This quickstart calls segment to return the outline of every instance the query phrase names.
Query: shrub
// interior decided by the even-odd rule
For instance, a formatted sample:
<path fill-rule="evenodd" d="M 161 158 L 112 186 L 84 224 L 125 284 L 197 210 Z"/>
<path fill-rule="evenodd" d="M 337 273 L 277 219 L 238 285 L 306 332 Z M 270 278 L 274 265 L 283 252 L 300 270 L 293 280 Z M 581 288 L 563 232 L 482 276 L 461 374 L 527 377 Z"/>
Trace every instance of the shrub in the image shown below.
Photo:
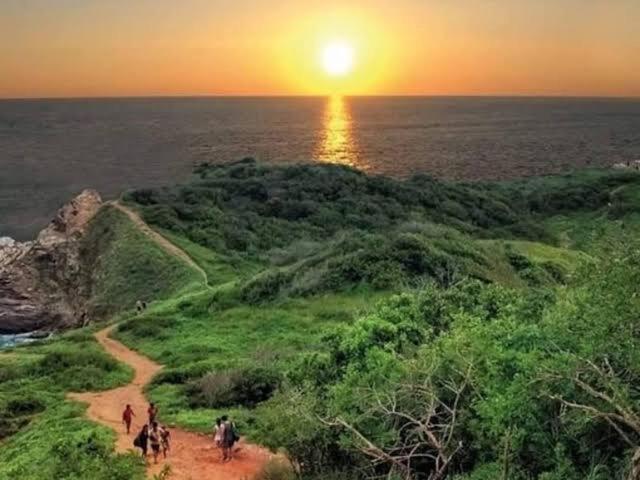
<path fill-rule="evenodd" d="M 149 223 L 153 224 L 166 229 L 180 231 L 180 222 L 174 209 L 166 205 L 155 205 L 146 208 L 144 211 L 144 220 Z"/>
<path fill-rule="evenodd" d="M 28 398 L 17 398 L 9 400 L 6 405 L 5 410 L 10 416 L 17 416 L 30 415 L 41 412 L 45 409 L 45 404 L 39 399 L 27 397 Z"/>
<path fill-rule="evenodd" d="M 528 269 L 530 269 L 535 265 L 526 256 L 519 253 L 510 248 L 507 248 L 506 256 L 508 260 L 511 265 L 517 272 L 521 272 Z"/>
<path fill-rule="evenodd" d="M 180 368 L 169 368 L 161 370 L 153 379 L 151 383 L 155 385 L 168 384 L 178 385 L 181 384 L 185 384 L 194 379 L 201 377 L 207 373 L 211 367 L 207 364 L 198 363 Z"/>
<path fill-rule="evenodd" d="M 136 337 L 141 338 L 154 339 L 152 338 L 160 339 L 165 336 L 165 330 L 176 327 L 177 322 L 176 318 L 168 317 L 145 316 L 140 318 L 136 317 L 120 325 L 117 329 L 121 332 L 125 332 Z"/>
<path fill-rule="evenodd" d="M 235 406 L 253 407 L 259 403 L 269 399 L 278 387 L 280 383 L 280 375 L 273 370 L 262 367 L 246 367 L 242 368 L 210 373 L 189 385 L 188 392 L 190 399 L 190 404 L 194 407 L 224 408 Z"/>
<path fill-rule="evenodd" d="M 270 270 L 249 281 L 242 289 L 242 299 L 250 303 L 259 303 L 268 300 L 274 299 L 280 292 L 281 288 L 288 284 L 291 275 L 284 271 L 280 270 Z"/>
<path fill-rule="evenodd" d="M 22 375 L 22 369 L 17 365 L 7 364 L 3 364 L 5 365 L 0 365 L 0 383 L 2 383 L 17 379 Z"/>
<path fill-rule="evenodd" d="M 560 283 L 564 283 L 567 276 L 567 272 L 565 268 L 561 265 L 555 262 L 551 261 L 547 261 L 540 264 L 541 267 L 552 277 L 555 282 Z"/>
<path fill-rule="evenodd" d="M 113 358 L 101 352 L 92 350 L 86 350 L 82 351 L 56 351 L 48 353 L 38 362 L 37 370 L 39 374 L 48 375 L 62 373 L 71 368 L 84 368 L 93 367 L 105 372 L 111 372 L 118 368 L 118 362 Z"/>
<path fill-rule="evenodd" d="M 0 439 L 8 438 L 9 436 L 13 435 L 29 424 L 31 420 L 29 417 L 17 417 L 17 418 L 4 415 L 4 412 L 0 412 Z"/>
<path fill-rule="evenodd" d="M 298 478 L 290 463 L 284 459 L 280 458 L 275 458 L 268 461 L 256 475 L 253 480 L 294 480 Z"/>
<path fill-rule="evenodd" d="M 46 406 L 43 402 L 37 399 L 29 397 L 23 398 L 11 398 L 6 404 L 0 407 L 0 439 L 6 438 L 16 433 L 30 423 L 32 416 L 45 410 Z"/>

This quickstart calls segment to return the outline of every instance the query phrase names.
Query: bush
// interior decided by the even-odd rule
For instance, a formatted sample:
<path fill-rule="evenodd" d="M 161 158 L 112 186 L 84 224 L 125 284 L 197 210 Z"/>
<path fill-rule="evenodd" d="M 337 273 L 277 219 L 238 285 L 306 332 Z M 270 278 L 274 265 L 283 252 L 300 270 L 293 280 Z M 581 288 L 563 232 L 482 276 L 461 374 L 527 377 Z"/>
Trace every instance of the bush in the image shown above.
<path fill-rule="evenodd" d="M 515 251 L 508 245 L 506 253 L 507 258 L 512 267 L 517 271 L 515 272 L 521 272 L 528 269 L 531 269 L 534 265 L 529 259 L 529 258 Z"/>
<path fill-rule="evenodd" d="M 107 388 L 112 385 L 115 380 L 125 380 L 124 371 L 115 359 L 102 351 L 92 348 L 86 348 L 80 351 L 64 350 L 50 352 L 37 362 L 31 371 L 33 375 L 48 376 L 50 381 L 67 390 L 74 391 L 83 391 Z"/>
<path fill-rule="evenodd" d="M 250 303 L 259 303 L 265 301 L 274 299 L 280 292 L 283 287 L 289 283 L 291 275 L 284 271 L 280 270 L 270 270 L 250 280 L 243 288 L 241 293 L 242 299 Z"/>
<path fill-rule="evenodd" d="M 22 375 L 23 370 L 20 366 L 16 365 L 8 364 L 0 365 L 0 383 L 2 383 L 17 379 Z"/>
<path fill-rule="evenodd" d="M 567 272 L 565 268 L 561 265 L 555 262 L 551 261 L 547 261 L 540 264 L 541 267 L 551 276 L 556 283 L 565 283 L 567 276 Z"/>
<path fill-rule="evenodd" d="M 118 369 L 118 362 L 112 357 L 102 352 L 87 349 L 82 351 L 58 351 L 47 353 L 38 363 L 37 369 L 39 374 L 46 375 L 52 375 L 60 373 L 66 373 L 66 370 L 77 367 L 79 369 L 93 367 L 103 372 L 110 372 Z"/>
<path fill-rule="evenodd" d="M 279 458 L 275 458 L 268 461 L 256 475 L 253 480 L 294 480 L 298 478 L 290 463 L 283 459 Z"/>
<path fill-rule="evenodd" d="M 46 406 L 42 401 L 31 397 L 19 398 L 11 398 L 6 404 L 0 407 L 0 439 L 7 438 L 20 430 L 30 423 L 32 416 L 45 410 Z"/>
<path fill-rule="evenodd" d="M 45 409 L 45 404 L 39 399 L 26 397 L 28 398 L 17 398 L 9 400 L 6 405 L 5 411 L 8 415 L 16 417 L 16 416 L 31 415 L 41 412 Z"/>
<path fill-rule="evenodd" d="M 156 205 L 145 208 L 144 212 L 144 220 L 149 223 L 165 229 L 179 231 L 181 230 L 179 220 L 174 209 L 165 205 Z"/>
<path fill-rule="evenodd" d="M 166 317 L 144 316 L 142 317 L 136 317 L 122 324 L 118 327 L 118 331 L 127 333 L 137 338 L 154 339 L 162 339 L 167 333 L 164 331 L 175 327 L 177 323 L 176 318 Z"/>
<path fill-rule="evenodd" d="M 211 368 L 208 364 L 197 363 L 195 364 L 180 368 L 167 368 L 162 370 L 152 379 L 152 385 L 171 384 L 176 385 L 185 384 L 206 374 Z"/>
<path fill-rule="evenodd" d="M 188 389 L 191 407 L 226 408 L 236 406 L 254 407 L 258 404 L 270 398 L 279 386 L 280 382 L 280 375 L 273 370 L 261 367 L 247 367 L 225 371 L 209 373 L 198 380 L 191 383 Z"/>
<path fill-rule="evenodd" d="M 9 437 L 13 435 L 25 427 L 30 423 L 31 419 L 27 416 L 21 417 L 11 417 L 3 414 L 5 413 L 0 411 L 0 440 Z"/>

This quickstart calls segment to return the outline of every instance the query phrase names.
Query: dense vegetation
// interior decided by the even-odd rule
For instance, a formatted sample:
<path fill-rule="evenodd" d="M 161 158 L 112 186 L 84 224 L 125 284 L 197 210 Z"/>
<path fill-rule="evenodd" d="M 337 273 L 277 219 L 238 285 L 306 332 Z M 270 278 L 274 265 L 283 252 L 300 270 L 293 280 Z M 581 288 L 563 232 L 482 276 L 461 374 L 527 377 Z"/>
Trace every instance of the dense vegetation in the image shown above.
<path fill-rule="evenodd" d="M 183 186 L 130 192 L 124 198 L 139 207 L 147 222 L 176 236 L 185 237 L 192 243 L 216 252 L 219 261 L 232 266 L 241 274 L 262 269 L 241 291 L 244 301 L 255 303 L 281 296 L 300 296 L 339 291 L 365 284 L 381 290 L 431 279 L 444 286 L 459 278 L 469 276 L 487 281 L 540 283 L 549 278 L 556 279 L 569 272 L 551 259 L 537 263 L 534 258 L 524 259 L 515 248 L 505 252 L 506 243 L 488 244 L 479 239 L 539 240 L 554 246 L 561 240 L 540 222 L 540 217 L 564 212 L 591 211 L 611 204 L 609 216 L 633 210 L 635 204 L 614 193 L 628 184 L 637 182 L 637 176 L 630 172 L 602 173 L 587 172 L 580 175 L 505 184 L 453 184 L 421 176 L 405 181 L 369 176 L 346 167 L 300 165 L 276 168 L 264 166 L 248 159 L 228 166 L 200 166 L 195 181 Z"/>
<path fill-rule="evenodd" d="M 162 405 L 162 420 L 207 432 L 215 415 L 231 412 L 244 435 L 288 454 L 303 479 L 362 478 L 488 480 L 553 480 L 629 478 L 640 461 L 640 399 L 637 394 L 640 254 L 634 237 L 640 230 L 640 176 L 632 172 L 595 171 L 501 183 L 446 183 L 422 176 L 402 181 L 366 175 L 341 166 L 268 167 L 248 160 L 225 166 L 200 166 L 188 185 L 130 192 L 122 198 L 158 231 L 188 253 L 207 273 L 209 283 L 153 246 L 121 215 L 107 208 L 94 223 L 85 253 L 103 259 L 94 287 L 97 308 L 105 312 L 126 309 L 141 295 L 158 300 L 143 315 L 123 314 L 117 337 L 167 366 L 150 385 L 148 395 Z M 36 403 L 29 395 L 58 380 L 32 358 L 76 348 L 71 338 L 45 345 L 25 348 L 0 356 L 1 368 L 22 368 L 19 378 L 37 378 L 40 386 L 16 389 L 14 373 L 0 373 L 2 392 L 16 392 L 2 399 L 8 440 L 0 449 L 0 458 L 19 472 L 13 452 L 21 451 L 24 459 L 36 454 L 29 436 L 48 428 L 50 416 L 79 409 L 62 401 L 62 391 L 108 386 L 123 379 L 112 372 L 101 386 L 57 384 L 53 402 Z M 125 457 L 112 457 L 123 473 L 104 473 L 93 460 L 109 453 L 107 433 L 75 417 L 100 435 L 100 453 L 77 462 L 91 478 L 134 478 L 140 465 Z M 294 478 L 287 466 L 276 462 L 263 471 L 261 479 Z M 72 443 L 77 432 L 59 431 L 54 436 Z M 57 360 L 63 375 L 75 368 L 72 361 Z M 114 366 L 86 360 L 87 367 L 111 371 Z M 94 353 L 87 334 L 77 336 Z M 64 471 L 55 478 L 83 478 Z"/>
<path fill-rule="evenodd" d="M 143 478 L 143 463 L 135 456 L 113 455 L 114 432 L 96 425 L 84 418 L 84 407 L 65 401 L 65 393 L 71 391 L 78 392 L 111 388 L 130 381 L 131 373 L 102 351 L 89 332 L 67 334 L 55 342 L 0 352 L 0 479 L 56 479 L 83 480 L 89 478 L 99 480 L 123 480 Z"/>
<path fill-rule="evenodd" d="M 625 478 L 638 447 L 637 396 L 640 304 L 636 296 L 640 257 L 636 250 L 621 252 L 611 266 L 590 268 L 570 291 L 525 291 L 464 281 L 446 290 L 430 287 L 392 297 L 351 325 L 327 332 L 325 352 L 303 355 L 288 371 L 288 385 L 270 402 L 260 408 L 259 435 L 274 447 L 284 445 L 309 473 L 325 474 L 331 469 L 346 475 L 356 470 L 368 478 L 393 472 L 397 478 L 443 478 L 448 475 L 462 479 L 544 479 Z"/>

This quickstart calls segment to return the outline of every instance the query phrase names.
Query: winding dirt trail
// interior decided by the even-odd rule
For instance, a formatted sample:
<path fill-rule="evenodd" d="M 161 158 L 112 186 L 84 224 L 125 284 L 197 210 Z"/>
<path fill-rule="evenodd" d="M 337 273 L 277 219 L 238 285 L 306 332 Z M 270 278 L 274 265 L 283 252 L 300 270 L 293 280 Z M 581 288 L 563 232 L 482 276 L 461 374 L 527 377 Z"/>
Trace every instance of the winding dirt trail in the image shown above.
<path fill-rule="evenodd" d="M 115 208 L 123 213 L 146 235 L 155 242 L 168 253 L 184 261 L 189 266 L 200 273 L 204 280 L 205 285 L 209 287 L 209 280 L 206 271 L 201 267 L 183 250 L 171 242 L 166 238 L 151 228 L 136 212 L 118 201 L 106 202 L 106 204 Z"/>
<path fill-rule="evenodd" d="M 130 366 L 135 372 L 133 381 L 128 385 L 107 391 L 76 394 L 68 394 L 70 399 L 88 404 L 87 414 L 90 419 L 111 428 L 117 432 L 116 451 L 125 452 L 133 449 L 133 439 L 146 420 L 147 401 L 143 393 L 143 388 L 162 367 L 149 359 L 129 349 L 119 342 L 108 336 L 115 327 L 111 326 L 98 332 L 95 337 L 108 353 L 120 361 Z M 213 446 L 213 438 L 171 427 L 172 449 L 167 460 L 161 460 L 155 466 L 151 458 L 147 473 L 149 477 L 160 472 L 165 464 L 171 465 L 170 480 L 250 480 L 260 468 L 272 455 L 265 449 L 240 441 L 232 461 L 221 464 L 219 451 Z M 131 434 L 127 435 L 121 420 L 122 411 L 126 404 L 131 404 L 136 416 L 133 421 Z M 160 419 L 162 416 L 162 405 L 160 405 Z"/>

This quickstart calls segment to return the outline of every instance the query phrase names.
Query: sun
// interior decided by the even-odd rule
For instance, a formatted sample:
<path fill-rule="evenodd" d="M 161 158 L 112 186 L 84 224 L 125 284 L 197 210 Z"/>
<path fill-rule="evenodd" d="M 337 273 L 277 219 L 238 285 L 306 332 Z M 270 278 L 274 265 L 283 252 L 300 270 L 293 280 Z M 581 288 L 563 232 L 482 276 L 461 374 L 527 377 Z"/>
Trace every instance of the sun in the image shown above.
<path fill-rule="evenodd" d="M 330 76 L 343 76 L 349 73 L 353 70 L 354 60 L 354 51 L 351 45 L 345 42 L 340 41 L 336 41 L 325 46 L 322 53 L 322 63 L 325 70 Z"/>

